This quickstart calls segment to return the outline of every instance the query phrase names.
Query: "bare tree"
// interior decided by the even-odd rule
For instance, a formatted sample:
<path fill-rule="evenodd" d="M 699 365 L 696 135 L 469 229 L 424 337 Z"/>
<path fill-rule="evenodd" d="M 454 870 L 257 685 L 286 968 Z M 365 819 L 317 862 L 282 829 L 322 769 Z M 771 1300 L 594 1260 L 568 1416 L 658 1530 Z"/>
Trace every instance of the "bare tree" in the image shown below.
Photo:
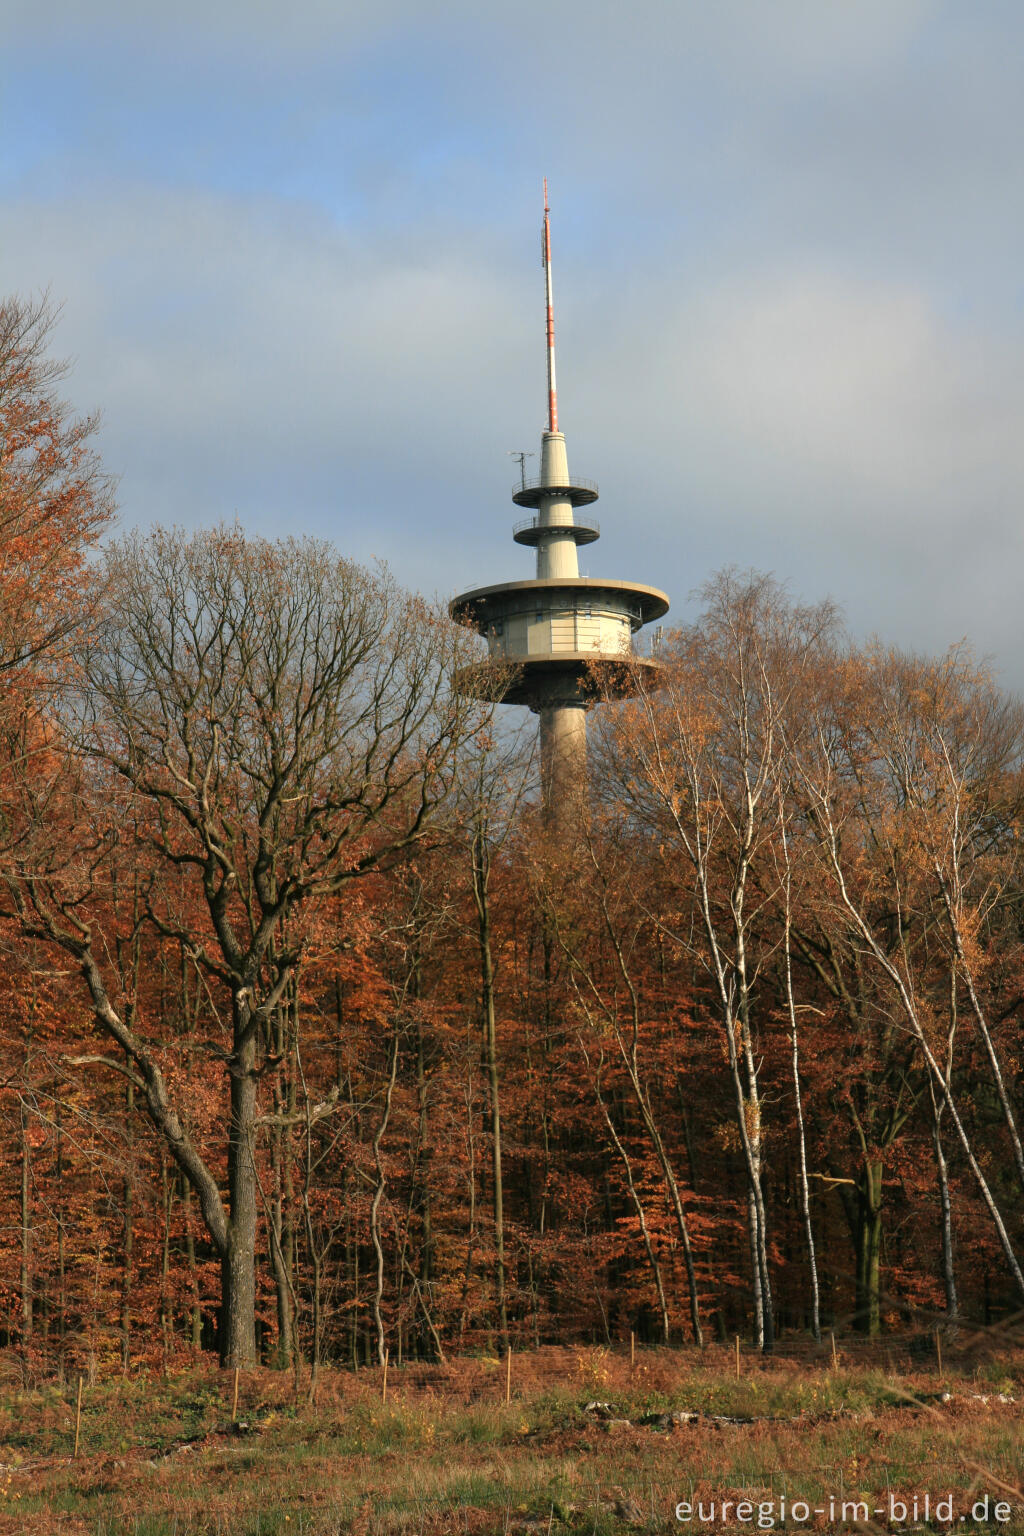
<path fill-rule="evenodd" d="M 821 1340 L 819 1279 L 810 1202 L 806 1135 L 800 1074 L 799 1033 L 793 976 L 793 871 L 788 828 L 787 796 L 781 778 L 777 785 L 779 842 L 782 858 L 781 882 L 784 920 L 783 955 L 784 989 L 790 1036 L 791 1063 L 796 1121 L 801 1215 L 803 1220 L 807 1244 L 811 1302 L 811 1329 L 816 1343 Z"/>
<path fill-rule="evenodd" d="M 271 1065 L 272 1021 L 301 957 L 310 923 L 324 901 L 416 843 L 447 794 L 473 707 L 452 686 L 467 641 L 437 609 L 398 590 L 385 572 L 366 572 L 315 541 L 249 539 L 231 527 L 192 535 L 161 530 L 113 545 L 106 561 L 107 600 L 96 641 L 79 653 L 82 683 L 72 701 L 78 748 L 93 769 L 96 786 L 117 782 L 145 809 L 146 841 L 155 870 L 177 871 L 179 883 L 153 878 L 146 899 L 145 920 L 157 933 L 178 942 L 230 1004 L 225 1039 L 207 1043 L 207 1061 L 227 1078 L 223 1122 L 227 1168 L 226 1202 L 215 1167 L 189 1135 L 160 1065 L 161 1020 L 129 1017 L 115 995 L 84 899 L 92 892 L 79 855 L 73 880 L 53 849 L 41 865 L 27 853 L 7 868 L 8 885 L 24 927 L 70 950 L 82 968 L 98 1027 L 124 1055 L 95 1058 L 133 1081 L 146 1110 L 195 1192 L 222 1271 L 221 1358 L 241 1366 L 254 1363 L 258 1192 L 254 1155 L 260 1080 Z"/>
<path fill-rule="evenodd" d="M 614 796 L 623 796 L 631 811 L 656 837 L 669 876 L 681 854 L 685 865 L 673 882 L 681 889 L 682 918 L 675 924 L 652 912 L 666 934 L 692 957 L 709 978 L 725 1040 L 747 1186 L 755 1337 L 764 1351 L 772 1350 L 774 1335 L 766 1208 L 762 1184 L 765 1168 L 755 995 L 764 957 L 756 945 L 761 915 L 773 898 L 778 876 L 772 849 L 777 830 L 776 784 L 786 719 L 836 621 L 832 606 L 794 607 L 770 578 L 727 571 L 703 588 L 706 609 L 696 624 L 679 632 L 662 654 L 666 665 L 655 689 L 638 677 L 636 697 L 606 717 L 607 727 L 597 754 Z"/>
<path fill-rule="evenodd" d="M 937 849 L 941 844 L 947 857 L 958 847 L 964 807 L 959 793 L 934 799 L 929 789 L 929 769 L 916 747 L 928 735 L 935 702 L 932 667 L 910 665 L 905 657 L 859 657 L 849 669 L 849 681 L 821 699 L 814 733 L 797 762 L 809 820 L 822 852 L 823 899 L 846 924 L 850 940 L 883 979 L 924 1066 L 938 1111 L 946 1109 L 993 1225 L 1018 1293 L 1024 1298 L 1024 1274 L 1006 1222 L 951 1087 L 949 1030 L 936 1031 L 927 970 L 914 950 L 913 938 L 926 924 L 938 929 L 935 913 L 943 907 L 953 935 L 953 957 L 960 974 L 972 974 L 956 951 L 956 930 Z M 1006 1103 L 1012 1145 L 1016 1126 Z"/>
<path fill-rule="evenodd" d="M 652 1099 L 649 1082 L 641 1061 L 642 1012 L 641 997 L 627 958 L 639 925 L 612 909 L 613 894 L 590 837 L 587 842 L 595 883 L 586 892 L 596 908 L 601 932 L 613 956 L 611 984 L 603 984 L 592 961 L 597 946 L 591 934 L 582 944 L 561 920 L 556 902 L 550 907 L 551 923 L 566 956 L 574 995 L 592 1040 L 608 1037 L 622 1066 L 645 1131 L 661 1171 L 679 1237 L 687 1279 L 691 1330 L 696 1346 L 703 1348 L 698 1285 L 691 1237 L 678 1177 Z M 601 1091 L 601 1071 L 605 1057 L 598 1046 L 600 1059 L 593 1086 L 611 1138 L 626 1168 L 628 1186 L 640 1223 L 642 1235 L 656 1281 L 664 1325 L 668 1321 L 661 1279 L 625 1151 L 617 1134 Z"/>
<path fill-rule="evenodd" d="M 873 691 L 873 742 L 902 796 L 915 834 L 936 887 L 952 954 L 953 974 L 962 982 L 1003 1116 L 1019 1187 L 1024 1194 L 1024 1147 L 997 1045 L 990 1026 L 978 976 L 986 968 L 982 932 L 1020 870 L 1020 842 L 1013 823 L 1020 792 L 1016 778 L 1024 761 L 1024 707 L 1000 695 L 985 674 L 957 649 L 936 664 L 892 655 L 878 669 L 879 686 Z"/>
<path fill-rule="evenodd" d="M 500 741 L 495 732 L 493 712 L 483 719 L 463 759 L 455 805 L 457 817 L 456 835 L 468 835 L 471 894 L 476 921 L 476 942 L 480 968 L 480 989 L 484 1063 L 487 1076 L 491 1141 L 492 1193 L 495 1255 L 495 1297 L 499 1339 L 503 1350 L 508 1348 L 507 1266 L 505 1248 L 504 1192 L 500 1070 L 497 1027 L 491 881 L 495 860 L 513 832 L 533 757 L 521 734 Z"/>
<path fill-rule="evenodd" d="M 637 1184 L 630 1155 L 617 1130 L 614 1117 L 603 1090 L 604 1051 L 599 1049 L 596 1065 L 592 1065 L 585 1038 L 581 1034 L 579 1042 L 581 1055 L 593 1083 L 594 1093 L 603 1116 L 608 1136 L 621 1161 L 627 1190 L 633 1207 L 656 1292 L 661 1326 L 661 1342 L 668 1347 L 671 1340 L 671 1324 L 661 1267 L 654 1246 L 645 1208 Z M 697 1314 L 699 1327 L 699 1308 Z"/>

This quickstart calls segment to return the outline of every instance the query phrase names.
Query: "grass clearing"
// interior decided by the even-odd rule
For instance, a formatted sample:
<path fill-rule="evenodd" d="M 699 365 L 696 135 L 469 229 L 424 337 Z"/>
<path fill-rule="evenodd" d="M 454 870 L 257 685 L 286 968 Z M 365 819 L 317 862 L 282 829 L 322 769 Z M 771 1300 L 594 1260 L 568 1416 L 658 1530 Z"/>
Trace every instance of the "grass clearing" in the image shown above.
<path fill-rule="evenodd" d="M 799 1352 L 764 1362 L 750 1353 L 737 1381 L 732 1348 L 711 1346 L 705 1351 L 643 1350 L 635 1362 L 608 1350 L 549 1349 L 514 1357 L 512 1402 L 504 1404 L 504 1376 L 488 1358 L 458 1360 L 449 1367 L 391 1367 L 387 1405 L 381 1402 L 379 1372 L 326 1372 L 314 1405 L 295 1397 L 292 1379 L 267 1369 L 241 1375 L 238 1426 L 230 1423 L 232 1374 L 197 1368 L 161 1379 L 111 1377 L 84 1389 L 79 1459 L 74 1461 L 74 1388 L 48 1384 L 0 1397 L 0 1531 L 35 1536 L 361 1536 L 439 1536 L 447 1532 L 610 1536 L 629 1531 L 797 1529 L 854 1531 L 859 1522 L 841 1509 L 862 1499 L 870 1511 L 922 1495 L 953 1498 L 958 1529 L 981 1523 L 958 1518 L 983 1496 L 1011 1507 L 988 1528 L 1024 1534 L 1024 1359 L 1012 1349 L 976 1360 L 965 1350 L 943 1368 L 899 1370 L 868 1357 L 839 1365 Z M 697 1512 L 749 1500 L 753 1516 L 700 1522 Z M 890 1531 L 901 1527 L 872 1515 L 866 1528 Z M 688 1523 L 674 1517 L 680 1500 L 694 1507 Z M 770 1507 L 775 1526 L 758 1525 L 759 1505 Z M 807 1520 L 792 1519 L 794 1500 L 808 1504 Z M 701 1415 L 686 1423 L 671 1420 L 679 1412 Z"/>

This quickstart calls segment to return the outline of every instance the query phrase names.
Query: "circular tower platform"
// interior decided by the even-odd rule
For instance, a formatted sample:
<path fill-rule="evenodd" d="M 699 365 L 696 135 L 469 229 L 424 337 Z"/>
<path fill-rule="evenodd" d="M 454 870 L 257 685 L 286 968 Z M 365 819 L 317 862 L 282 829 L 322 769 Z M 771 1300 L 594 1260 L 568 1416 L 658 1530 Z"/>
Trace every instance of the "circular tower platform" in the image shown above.
<path fill-rule="evenodd" d="M 459 689 L 476 698 L 490 702 L 523 705 L 537 712 L 550 707 L 573 705 L 587 706 L 602 699 L 628 697 L 645 688 L 657 686 L 661 663 L 656 658 L 630 654 L 614 656 L 577 652 L 533 656 L 522 662 L 489 658 L 459 669 L 456 679 Z"/>
<path fill-rule="evenodd" d="M 664 615 L 670 604 L 665 592 L 642 583 L 578 577 L 508 582 L 471 590 L 453 599 L 448 610 L 455 621 L 477 630 L 488 642 L 488 658 L 460 672 L 460 680 L 479 697 L 542 708 L 561 703 L 585 704 L 603 695 L 624 695 L 635 690 L 641 674 L 654 681 L 660 665 L 655 658 L 640 656 L 633 651 L 632 636 L 640 627 Z"/>
<path fill-rule="evenodd" d="M 598 499 L 598 487 L 596 483 L 575 476 L 573 484 L 546 481 L 542 476 L 523 481 L 513 492 L 512 500 L 518 506 L 539 508 L 543 499 L 568 502 L 574 507 L 589 505 Z"/>
<path fill-rule="evenodd" d="M 537 547 L 542 538 L 556 536 L 571 536 L 577 546 L 593 543 L 600 537 L 600 525 L 595 518 L 575 519 L 572 524 L 543 523 L 539 517 L 534 517 L 515 524 L 513 528 L 513 538 L 516 543 L 530 547 Z"/>
<path fill-rule="evenodd" d="M 451 600 L 448 611 L 454 620 L 486 634 L 486 625 L 508 612 L 524 607 L 529 608 L 532 599 L 540 597 L 545 607 L 551 607 L 555 598 L 562 595 L 574 608 L 605 594 L 624 599 L 636 616 L 630 627 L 636 629 L 661 617 L 669 610 L 669 599 L 664 592 L 649 585 L 605 578 L 576 577 L 555 579 L 530 579 L 491 585 L 468 591 Z"/>

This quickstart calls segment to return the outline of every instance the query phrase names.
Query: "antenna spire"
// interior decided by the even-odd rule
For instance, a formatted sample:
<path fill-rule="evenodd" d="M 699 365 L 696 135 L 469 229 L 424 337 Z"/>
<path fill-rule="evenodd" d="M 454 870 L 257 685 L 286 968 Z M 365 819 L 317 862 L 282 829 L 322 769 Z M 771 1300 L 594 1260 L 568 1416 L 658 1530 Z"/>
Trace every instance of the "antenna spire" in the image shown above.
<path fill-rule="evenodd" d="M 554 334 L 549 210 L 547 180 L 543 179 L 544 205 L 543 242 L 543 263 L 545 272 L 547 360 L 548 400 L 548 431 L 555 434 L 558 429 Z"/>

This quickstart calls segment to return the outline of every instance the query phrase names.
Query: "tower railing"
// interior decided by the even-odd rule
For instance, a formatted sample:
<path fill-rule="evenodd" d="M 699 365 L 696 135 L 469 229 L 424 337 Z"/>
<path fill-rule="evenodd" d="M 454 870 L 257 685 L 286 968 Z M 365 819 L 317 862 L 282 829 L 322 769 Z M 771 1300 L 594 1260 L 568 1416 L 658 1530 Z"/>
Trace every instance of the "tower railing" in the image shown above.
<path fill-rule="evenodd" d="M 513 525 L 513 537 L 533 529 L 558 533 L 570 532 L 574 529 L 583 530 L 597 537 L 600 535 L 600 523 L 597 519 L 576 516 L 572 523 L 553 524 L 541 523 L 539 515 L 519 521 Z"/>
<path fill-rule="evenodd" d="M 562 490 L 578 489 L 593 493 L 596 499 L 599 489 L 596 482 L 580 476 L 571 474 L 565 484 L 548 485 L 541 476 L 528 477 L 521 479 L 513 485 L 513 493 L 548 491 L 554 494 Z"/>

